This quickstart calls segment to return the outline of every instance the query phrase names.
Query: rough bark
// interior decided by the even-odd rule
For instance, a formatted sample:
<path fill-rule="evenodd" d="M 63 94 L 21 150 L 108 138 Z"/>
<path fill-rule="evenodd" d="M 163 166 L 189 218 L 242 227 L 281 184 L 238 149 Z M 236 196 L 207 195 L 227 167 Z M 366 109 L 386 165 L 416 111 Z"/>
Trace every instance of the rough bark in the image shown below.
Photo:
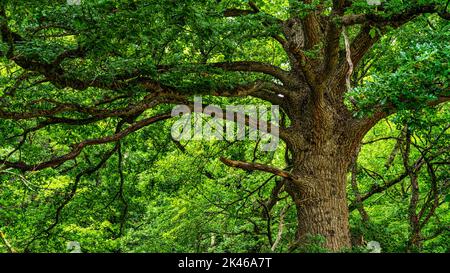
<path fill-rule="evenodd" d="M 308 159 L 300 163 L 295 167 L 294 172 L 300 176 L 300 180 L 296 183 L 291 183 L 290 192 L 297 209 L 298 228 L 297 229 L 297 239 L 299 244 L 306 245 L 310 243 L 311 236 L 320 235 L 326 240 L 323 246 L 330 250 L 335 251 L 351 246 L 350 242 L 348 220 L 348 213 L 346 193 L 346 176 L 347 162 L 341 157 L 337 158 L 328 154 L 319 154 L 315 153 L 308 156 Z"/>
<path fill-rule="evenodd" d="M 360 141 L 370 127 L 365 124 L 358 124 L 345 107 L 331 99 L 324 97 L 318 104 L 313 101 L 305 101 L 304 111 L 300 113 L 291 113 L 294 121 L 292 126 L 288 129 L 289 133 L 284 139 L 288 148 L 292 151 L 293 168 L 291 172 L 291 179 L 287 181 L 286 189 L 296 205 L 298 222 L 297 235 L 297 245 L 302 246 L 308 245 L 313 237 L 320 236 L 325 239 L 324 247 L 332 251 L 337 251 L 351 247 L 348 219 L 348 208 L 346 192 L 347 174 L 350 166 L 356 156 Z M 336 90 L 345 88 L 345 83 L 340 82 L 332 85 L 328 88 Z"/>

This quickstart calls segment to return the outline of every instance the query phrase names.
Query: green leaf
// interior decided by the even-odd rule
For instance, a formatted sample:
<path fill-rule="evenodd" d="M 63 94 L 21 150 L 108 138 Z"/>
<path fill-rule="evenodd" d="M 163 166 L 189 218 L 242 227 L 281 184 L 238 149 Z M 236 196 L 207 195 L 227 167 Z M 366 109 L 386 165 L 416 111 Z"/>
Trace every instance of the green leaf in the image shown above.
<path fill-rule="evenodd" d="M 377 32 L 375 28 L 371 28 L 371 29 L 369 33 L 369 35 L 372 37 L 370 38 L 375 38 Z"/>

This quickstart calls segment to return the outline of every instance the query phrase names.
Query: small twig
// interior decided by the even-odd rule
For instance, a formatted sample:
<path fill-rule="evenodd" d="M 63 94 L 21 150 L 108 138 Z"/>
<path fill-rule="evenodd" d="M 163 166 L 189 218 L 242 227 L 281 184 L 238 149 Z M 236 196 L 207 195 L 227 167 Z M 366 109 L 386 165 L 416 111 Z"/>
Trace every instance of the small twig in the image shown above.
<path fill-rule="evenodd" d="M 15 253 L 17 252 L 11 245 L 6 238 L 5 234 L 1 231 L 0 232 L 0 238 L 1 238 L 9 253 Z"/>

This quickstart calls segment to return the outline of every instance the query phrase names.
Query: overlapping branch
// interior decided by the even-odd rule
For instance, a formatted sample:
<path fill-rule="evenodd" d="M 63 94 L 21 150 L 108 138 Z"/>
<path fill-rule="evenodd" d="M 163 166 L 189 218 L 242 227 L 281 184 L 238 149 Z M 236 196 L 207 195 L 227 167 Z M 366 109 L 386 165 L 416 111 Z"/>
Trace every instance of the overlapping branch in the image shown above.
<path fill-rule="evenodd" d="M 414 6 L 408 9 L 398 13 L 393 14 L 388 16 L 380 14 L 353 14 L 342 16 L 342 23 L 345 25 L 366 24 L 367 23 L 380 26 L 387 25 L 399 26 L 419 15 L 427 13 L 438 13 L 443 19 L 448 19 L 450 14 L 445 11 L 440 10 L 438 6 L 434 4 L 429 4 L 427 5 L 422 5 Z"/>
<path fill-rule="evenodd" d="M 253 1 L 249 1 L 247 5 L 251 8 L 249 9 L 244 9 L 230 8 L 225 10 L 224 12 L 224 16 L 227 17 L 237 17 L 250 15 L 260 13 L 260 9 L 257 6 Z M 286 41 L 283 37 L 279 35 L 274 34 L 270 36 L 282 45 L 282 46 L 286 46 Z M 275 21 L 277 23 L 281 26 L 283 22 L 279 19 L 275 17 L 271 16 L 271 21 Z M 272 24 L 271 23 L 266 21 L 263 21 L 264 26 L 268 27 Z"/>
<path fill-rule="evenodd" d="M 41 170 L 47 168 L 55 167 L 65 162 L 76 158 L 86 147 L 114 142 L 116 142 L 121 139 L 125 137 L 131 133 L 141 129 L 147 126 L 156 122 L 168 119 L 172 116 L 169 113 L 162 114 L 143 119 L 116 133 L 112 135 L 99 138 L 89 139 L 83 141 L 79 143 L 72 145 L 71 151 L 63 155 L 44 162 L 39 163 L 35 164 L 28 164 L 24 162 L 13 162 L 5 160 L 0 160 L 0 166 L 4 166 L 1 168 L 9 167 L 17 169 L 24 171 L 36 171 Z"/>
<path fill-rule="evenodd" d="M 254 170 L 261 171 L 271 173 L 289 180 L 297 180 L 298 178 L 294 175 L 286 171 L 267 165 L 256 163 L 251 163 L 242 161 L 238 161 L 229 159 L 222 157 L 219 159 L 225 164 L 228 166 L 238 168 L 249 171 L 256 171 Z"/>

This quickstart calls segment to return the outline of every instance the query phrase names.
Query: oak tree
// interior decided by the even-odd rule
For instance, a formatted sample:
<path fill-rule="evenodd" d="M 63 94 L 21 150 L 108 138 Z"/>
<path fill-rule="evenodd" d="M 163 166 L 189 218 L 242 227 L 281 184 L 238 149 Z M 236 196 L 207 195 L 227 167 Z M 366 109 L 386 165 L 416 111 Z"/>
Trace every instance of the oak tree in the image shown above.
<path fill-rule="evenodd" d="M 371 48 L 392 31 L 425 14 L 433 14 L 443 20 L 449 20 L 448 1 L 439 0 L 407 1 L 384 1 L 379 5 L 371 5 L 365 0 L 218 1 L 214 0 L 192 1 L 133 1 L 129 0 L 111 1 L 84 1 L 79 5 L 67 5 L 65 1 L 1 1 L 0 13 L 2 83 L 0 117 L 14 131 L 11 140 L 17 142 L 16 148 L 0 160 L 1 168 L 12 168 L 26 172 L 65 167 L 91 146 L 114 143 L 113 148 L 102 157 L 98 164 L 86 170 L 77 177 L 67 201 L 76 193 L 76 186 L 82 175 L 97 171 L 120 146 L 120 140 L 151 124 L 171 118 L 168 106 L 176 104 L 192 104 L 193 95 L 220 97 L 254 97 L 279 106 L 289 120 L 278 132 L 289 152 L 286 170 L 253 162 L 222 158 L 222 162 L 232 167 L 269 172 L 283 177 L 283 182 L 296 207 L 298 221 L 297 238 L 299 244 L 306 244 L 310 234 L 325 236 L 327 249 L 336 251 L 350 246 L 347 200 L 346 196 L 347 174 L 357 155 L 362 138 L 377 122 L 402 108 L 436 105 L 449 100 L 448 75 L 420 78 L 417 83 L 397 87 L 403 92 L 385 89 L 375 83 L 371 83 L 354 95 L 353 71 L 358 69 Z M 63 125 L 78 127 L 99 124 L 99 130 L 86 139 L 68 132 L 64 141 L 72 144 L 55 153 L 42 143 L 31 143 L 27 135 L 49 127 Z M 21 155 L 24 145 L 37 145 L 42 151 Z M 363 103 L 365 97 L 377 93 L 382 88 L 382 98 Z M 366 114 L 358 114 L 363 107 L 370 109 Z M 419 74 L 422 67 L 415 67 Z"/>

